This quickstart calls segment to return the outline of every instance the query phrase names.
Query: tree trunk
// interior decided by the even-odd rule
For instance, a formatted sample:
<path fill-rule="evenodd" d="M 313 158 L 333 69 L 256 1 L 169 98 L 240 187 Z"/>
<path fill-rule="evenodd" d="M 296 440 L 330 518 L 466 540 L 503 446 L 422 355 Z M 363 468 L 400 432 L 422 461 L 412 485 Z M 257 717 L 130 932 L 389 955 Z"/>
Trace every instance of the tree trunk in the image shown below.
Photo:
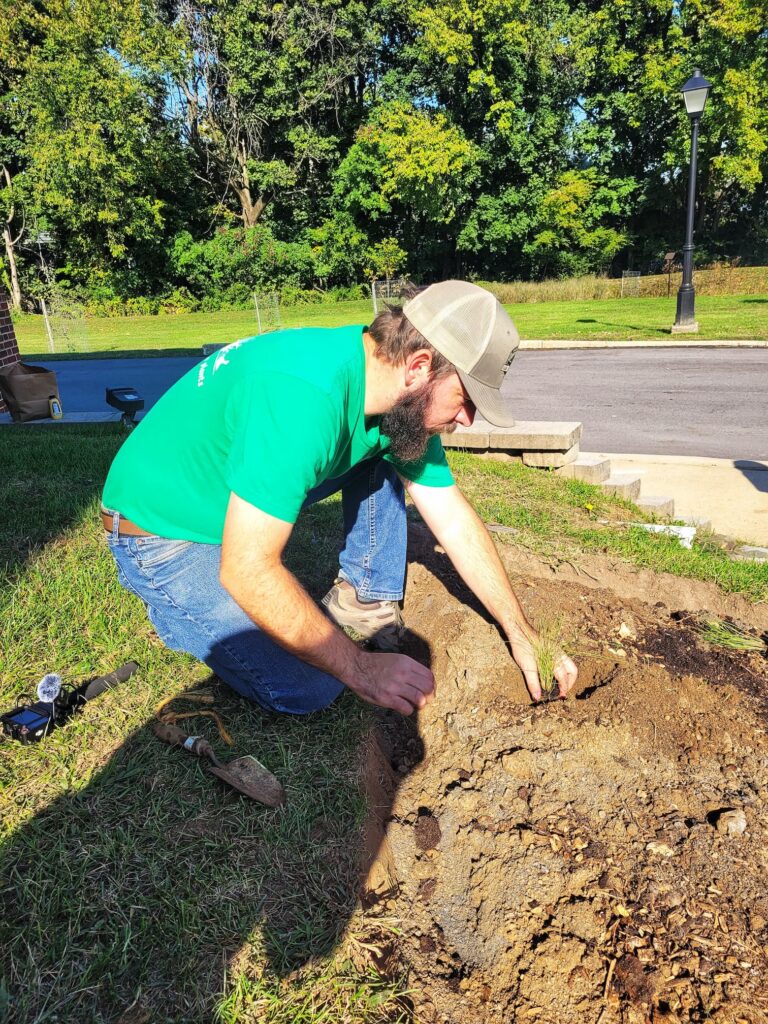
<path fill-rule="evenodd" d="M 241 206 L 241 217 L 245 228 L 250 228 L 256 225 L 266 206 L 266 202 L 263 198 L 252 199 L 250 188 L 247 186 L 236 186 L 236 190 Z"/>
<path fill-rule="evenodd" d="M 263 197 L 259 197 L 254 201 L 252 195 L 248 166 L 248 159 L 245 142 L 241 140 L 237 149 L 237 161 L 240 171 L 241 182 L 235 185 L 235 190 L 239 198 L 241 206 L 241 215 L 245 229 L 254 227 L 266 207 L 266 201 Z"/>
<path fill-rule="evenodd" d="M 3 237 L 10 274 L 11 282 L 11 296 L 14 309 L 20 312 L 21 306 L 21 292 L 19 284 L 15 252 L 15 245 L 21 237 L 21 232 L 15 240 L 11 229 L 14 216 L 15 207 L 12 203 L 6 213 L 6 219 L 3 228 Z M 4 163 L 1 170 L 10 194 L 12 182 L 10 171 Z"/>
<path fill-rule="evenodd" d="M 19 283 L 14 244 L 9 221 L 3 226 L 3 238 L 5 246 L 5 252 L 10 272 L 11 290 L 11 296 L 13 308 L 17 311 L 21 311 L 21 303 L 22 297 Z"/>

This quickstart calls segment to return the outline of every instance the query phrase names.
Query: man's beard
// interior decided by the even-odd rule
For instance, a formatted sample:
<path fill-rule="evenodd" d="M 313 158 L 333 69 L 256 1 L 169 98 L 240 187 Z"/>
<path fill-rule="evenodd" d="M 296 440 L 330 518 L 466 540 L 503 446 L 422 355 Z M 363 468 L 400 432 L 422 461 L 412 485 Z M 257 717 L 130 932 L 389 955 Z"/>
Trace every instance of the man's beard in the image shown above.
<path fill-rule="evenodd" d="M 407 393 L 396 402 L 392 409 L 382 415 L 380 422 L 380 431 L 389 438 L 391 454 L 401 462 L 417 462 L 423 455 L 431 436 L 438 431 L 431 431 L 424 425 L 432 402 L 434 383 L 429 380 L 418 389 Z M 449 432 L 456 426 L 452 424 L 440 428 L 440 432 Z"/>

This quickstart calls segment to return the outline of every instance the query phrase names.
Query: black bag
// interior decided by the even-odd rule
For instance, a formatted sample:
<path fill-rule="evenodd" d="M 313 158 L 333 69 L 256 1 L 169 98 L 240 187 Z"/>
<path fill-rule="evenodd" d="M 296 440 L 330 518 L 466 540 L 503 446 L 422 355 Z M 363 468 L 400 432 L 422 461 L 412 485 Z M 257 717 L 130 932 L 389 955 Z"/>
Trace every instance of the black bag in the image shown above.
<path fill-rule="evenodd" d="M 53 396 L 60 402 L 55 373 L 42 367 L 19 362 L 8 368 L 0 370 L 0 391 L 14 422 L 20 422 L 51 417 L 49 399 Z"/>

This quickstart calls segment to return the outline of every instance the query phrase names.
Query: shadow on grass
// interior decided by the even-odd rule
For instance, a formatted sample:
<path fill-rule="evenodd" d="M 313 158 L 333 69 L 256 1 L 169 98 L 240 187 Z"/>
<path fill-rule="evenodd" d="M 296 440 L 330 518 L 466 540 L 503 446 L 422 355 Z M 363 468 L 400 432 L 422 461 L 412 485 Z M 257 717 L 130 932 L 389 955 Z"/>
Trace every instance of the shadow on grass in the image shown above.
<path fill-rule="evenodd" d="M 365 760 L 382 761 L 379 746 L 372 755 L 371 712 L 347 692 L 327 711 L 300 718 L 274 715 L 246 702 L 211 677 L 215 703 L 236 741 L 228 750 L 202 718 L 179 724 L 208 735 L 222 760 L 252 752 L 282 780 L 288 797 L 283 808 L 266 808 L 230 791 L 180 748 L 168 748 L 153 735 L 151 718 L 130 734 L 87 785 L 62 795 L 8 838 L 0 850 L 0 891 L 5 909 L 0 927 L 0 1017 L 10 1021 L 175 1022 L 210 1021 L 243 977 L 266 992 L 278 992 L 281 982 L 302 985 L 294 972 L 330 957 L 339 945 L 360 897 L 360 883 L 377 851 L 363 836 L 381 837 L 398 781 L 404 778 L 398 737 L 406 736 L 412 766 L 422 757 L 416 721 L 404 727 L 390 716 L 390 756 L 398 761 L 399 777 L 384 764 L 388 784 L 377 787 L 376 827 L 366 828 Z M 44 742 L 64 746 L 74 722 Z M 36 747 L 18 748 L 18 762 L 37 758 Z M 119 712 L 119 689 L 100 699 L 111 704 Z M 185 707 L 182 692 L 175 707 Z M 89 728 L 85 714 L 79 728 Z"/>
<path fill-rule="evenodd" d="M 247 1019 L 254 1001 L 263 1000 L 261 1019 L 288 1021 L 291 1005 L 322 1004 L 330 992 L 317 977 L 342 940 L 360 898 L 360 880 L 375 857 L 398 785 L 423 755 L 417 719 L 377 713 L 346 691 L 328 710 L 301 718 L 262 711 L 210 676 L 204 683 L 235 742 L 225 748 L 211 722 L 201 718 L 181 721 L 180 727 L 207 735 L 222 760 L 252 753 L 280 778 L 286 788 L 287 804 L 274 810 L 246 800 L 209 775 L 202 763 L 156 739 L 148 716 L 115 746 L 114 738 L 124 714 L 121 702 L 150 709 L 163 693 L 175 692 L 174 678 L 189 679 L 190 661 L 145 641 L 135 639 L 144 667 L 125 689 L 108 692 L 38 746 L 3 745 L 3 780 L 8 795 L 5 839 L 0 848 L 0 1018 L 9 1022 L 80 1021 L 127 1024 Z M 307 509 L 290 558 L 310 566 L 304 581 L 317 596 L 327 584 L 340 508 L 332 501 Z M 422 637 L 411 635 L 406 652 L 429 665 L 432 651 Z M 388 982 L 371 970 L 352 982 L 360 992 Z M 47 786 L 55 796 L 33 817 L 14 827 L 27 804 L 44 805 Z M 113 624 L 118 633 L 136 627 L 135 615 Z M 185 688 L 178 695 L 175 710 L 199 710 L 199 705 L 184 703 Z M 116 646 L 132 643 L 125 635 L 113 638 Z M 266 1007 L 290 1005 L 268 1017 Z M 375 814 L 367 814 L 372 792 Z"/>
<path fill-rule="evenodd" d="M 0 508 L 0 567 L 11 579 L 35 552 L 83 520 L 99 497 L 112 459 L 127 435 L 121 424 L 63 424 L 51 425 L 15 424 L 0 428 L 3 499 Z"/>
<path fill-rule="evenodd" d="M 282 780 L 288 796 L 284 808 L 265 808 L 229 791 L 197 761 L 157 740 L 143 711 L 169 692 L 189 662 L 134 636 L 138 617 L 117 618 L 112 610 L 108 631 L 113 650 L 144 642 L 146 668 L 130 684 L 139 687 L 140 724 L 114 745 L 124 715 L 119 688 L 87 706 L 82 715 L 37 747 L 5 746 L 3 762 L 9 817 L 0 854 L 0 1017 L 12 1022 L 77 1021 L 119 1024 L 279 1018 L 267 1015 L 268 1004 L 325 997 L 304 980 L 338 949 L 359 900 L 361 876 L 374 857 L 399 784 L 424 756 L 417 720 L 376 714 L 347 692 L 328 710 L 305 717 L 278 716 L 261 710 L 210 677 L 206 682 L 235 743 L 226 749 L 203 718 L 180 724 L 211 739 L 223 760 L 252 753 Z M 30 507 L 30 539 L 14 511 L 20 566 L 26 553 L 78 520 L 102 484 L 89 440 L 103 447 L 96 461 L 107 467 L 121 435 L 101 427 L 81 431 L 88 457 L 83 462 L 43 448 L 52 477 Z M 340 503 L 329 500 L 304 512 L 287 558 L 316 598 L 326 588 L 338 547 Z M 426 563 L 460 599 L 478 606 L 426 529 L 412 530 L 411 557 Z M 426 639 L 413 634 L 406 652 L 430 665 L 431 652 Z M 46 786 L 55 795 L 44 808 L 16 828 L 13 819 L 26 817 L 24 806 L 45 804 Z M 376 783 L 373 827 L 367 809 L 371 772 Z M 56 500 L 56 486 L 73 477 L 78 485 Z M 381 726 L 383 745 L 373 741 L 373 725 Z M 38 427 L 32 444 L 52 436 Z M 99 715 L 112 718 L 111 728 L 99 727 Z M 66 585 L 66 579 L 48 580 L 44 586 Z M 18 453 L 17 474 L 29 453 Z M 362 990 L 370 978 L 354 982 Z"/>
<path fill-rule="evenodd" d="M 645 325 L 641 326 L 624 323 L 619 323 L 589 318 L 575 320 L 576 323 L 583 323 L 596 324 L 611 328 L 643 332 L 660 335 L 671 336 L 672 333 L 671 328 L 656 328 Z"/>

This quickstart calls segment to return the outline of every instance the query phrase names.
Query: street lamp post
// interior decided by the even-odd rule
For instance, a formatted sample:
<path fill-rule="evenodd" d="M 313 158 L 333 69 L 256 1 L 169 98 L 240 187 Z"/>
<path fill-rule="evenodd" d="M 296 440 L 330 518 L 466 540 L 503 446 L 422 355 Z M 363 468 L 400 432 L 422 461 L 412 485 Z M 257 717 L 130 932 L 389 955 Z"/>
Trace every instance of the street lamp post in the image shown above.
<path fill-rule="evenodd" d="M 695 69 L 694 74 L 681 89 L 692 126 L 691 150 L 687 205 L 686 237 L 683 249 L 683 270 L 682 283 L 678 292 L 676 318 L 672 333 L 689 333 L 698 331 L 698 324 L 695 319 L 695 290 L 693 284 L 693 240 L 695 209 L 695 199 L 699 126 L 711 85 L 701 74 L 700 69 Z"/>

